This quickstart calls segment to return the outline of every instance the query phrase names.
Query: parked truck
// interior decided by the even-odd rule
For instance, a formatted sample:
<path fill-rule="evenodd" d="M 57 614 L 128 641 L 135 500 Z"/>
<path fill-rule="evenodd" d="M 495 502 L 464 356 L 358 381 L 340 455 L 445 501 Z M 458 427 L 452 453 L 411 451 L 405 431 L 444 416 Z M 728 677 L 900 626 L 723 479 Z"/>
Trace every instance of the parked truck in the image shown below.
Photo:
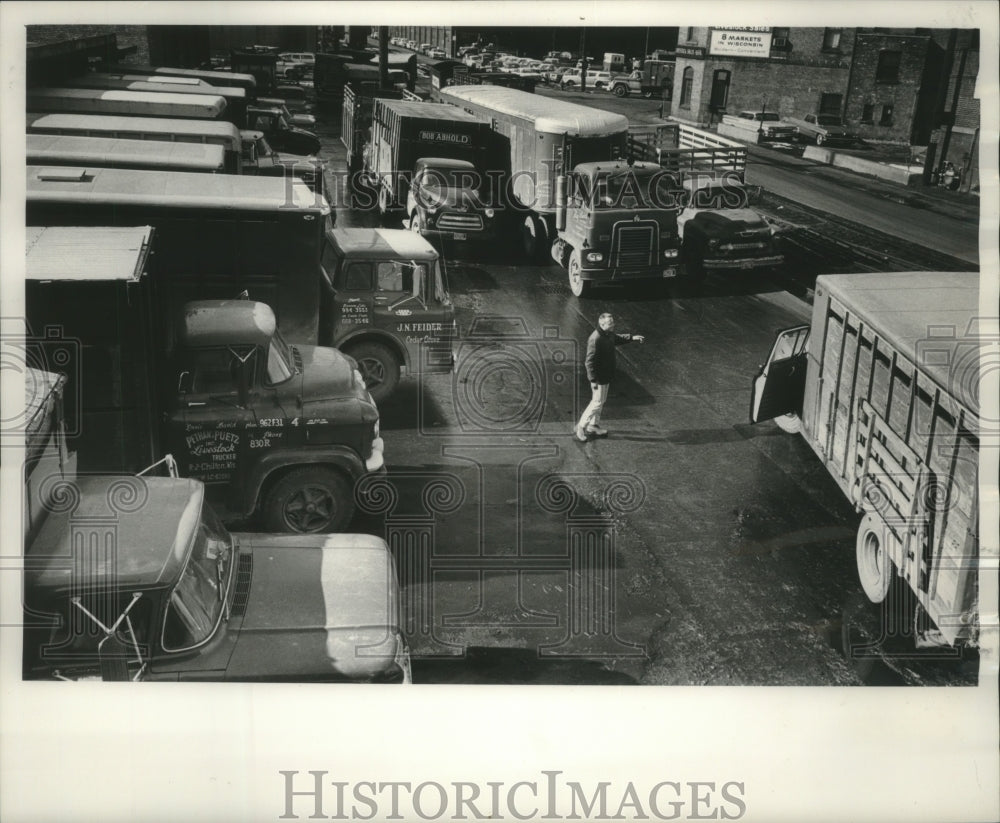
<path fill-rule="evenodd" d="M 583 296 L 592 286 L 646 279 L 661 280 L 677 276 L 679 241 L 676 224 L 677 209 L 672 203 L 660 204 L 650 188 L 650 179 L 660 170 L 649 165 L 626 163 L 628 122 L 625 116 L 502 87 L 468 86 L 440 90 L 441 99 L 491 122 L 495 131 L 508 142 L 509 206 L 527 258 L 536 261 L 550 255 L 567 270 L 570 288 L 574 295 Z"/>
<path fill-rule="evenodd" d="M 347 165 L 350 172 L 360 171 L 363 165 L 364 149 L 370 140 L 374 101 L 377 97 L 397 100 L 403 98 L 403 92 L 397 89 L 355 88 L 351 85 L 343 87 L 343 102 L 340 139 L 347 151 Z"/>
<path fill-rule="evenodd" d="M 70 429 L 68 441 L 82 470 L 104 473 L 137 472 L 171 453 L 181 475 L 203 481 L 213 499 L 238 519 L 256 517 L 269 531 L 324 532 L 344 530 L 354 513 L 354 484 L 365 475 L 382 470 L 384 459 L 378 412 L 353 361 L 335 349 L 286 342 L 268 305 L 248 300 L 199 300 L 164 313 L 162 291 L 145 274 L 150 228 L 28 228 L 27 318 L 32 329 L 42 330 L 39 345 L 50 349 L 61 343 L 64 355 L 52 358 L 67 379 L 65 410 Z"/>
<path fill-rule="evenodd" d="M 751 207 L 751 201 L 759 197 L 760 189 L 744 185 L 748 149 L 744 144 L 682 124 L 671 124 L 664 126 L 636 128 L 629 135 L 630 156 L 653 160 L 667 173 L 677 187 L 675 194 L 680 210 L 677 220 L 686 275 L 696 280 L 703 278 L 709 269 L 750 270 L 779 266 L 785 260 L 776 247 L 776 230 Z"/>
<path fill-rule="evenodd" d="M 174 476 L 78 475 L 66 442 L 62 405 L 65 377 L 31 368 L 26 375 L 24 566 L 24 616 L 22 670 L 24 679 L 163 681 L 346 682 L 404 683 L 411 681 L 409 651 L 399 626 L 399 589 L 391 555 L 382 539 L 366 535 L 279 535 L 227 532 L 207 502 L 203 483 Z M 101 268 L 100 256 L 85 261 L 94 270 Z"/>
<path fill-rule="evenodd" d="M 374 98 L 370 144 L 365 157 L 365 171 L 373 187 L 377 188 L 379 212 L 384 216 L 404 210 L 411 231 L 437 241 L 444 239 L 481 245 L 492 242 L 497 235 L 494 183 L 500 176 L 492 170 L 501 171 L 507 153 L 499 150 L 501 143 L 486 120 L 451 105 Z"/>
<path fill-rule="evenodd" d="M 918 645 L 975 645 L 978 635 L 979 574 L 978 471 L 980 440 L 990 433 L 982 429 L 979 404 L 980 372 L 988 347 L 998 345 L 997 321 L 979 317 L 979 273 L 906 272 L 900 273 L 821 275 L 816 283 L 811 323 L 781 332 L 754 383 L 750 417 L 752 423 L 775 419 L 784 430 L 801 433 L 861 517 L 856 539 L 856 559 L 861 588 L 872 603 L 893 602 L 911 607 L 901 622 Z"/>
<path fill-rule="evenodd" d="M 338 347 L 357 360 L 370 393 L 380 402 L 392 393 L 401 374 L 450 371 L 455 333 L 454 314 L 439 256 L 427 242 L 400 231 L 364 229 L 372 253 L 365 260 L 369 268 L 375 260 L 386 274 L 384 281 L 369 278 L 364 288 L 356 280 L 351 290 L 358 309 L 331 316 L 337 300 L 334 271 L 344 263 L 332 224 L 333 212 L 323 197 L 290 179 L 103 169 L 27 167 L 27 224 L 35 226 L 153 225 L 158 231 L 158 249 L 150 268 L 151 278 L 159 283 L 161 310 L 176 313 L 189 300 L 232 297 L 242 292 L 274 309 L 284 334 L 294 343 Z M 365 237 L 355 241 L 363 249 Z"/>
<path fill-rule="evenodd" d="M 609 90 L 618 97 L 626 97 L 637 93 L 648 99 L 653 97 L 671 100 L 675 64 L 675 60 L 660 60 L 647 58 L 640 69 L 633 69 L 629 74 L 613 77 Z"/>
<path fill-rule="evenodd" d="M 128 91 L 118 90 L 61 88 L 49 88 L 29 89 L 26 95 L 27 111 L 32 112 L 54 112 L 107 115 L 119 115 L 184 119 L 213 120 L 226 119 L 226 100 L 218 94 L 192 94 Z"/>

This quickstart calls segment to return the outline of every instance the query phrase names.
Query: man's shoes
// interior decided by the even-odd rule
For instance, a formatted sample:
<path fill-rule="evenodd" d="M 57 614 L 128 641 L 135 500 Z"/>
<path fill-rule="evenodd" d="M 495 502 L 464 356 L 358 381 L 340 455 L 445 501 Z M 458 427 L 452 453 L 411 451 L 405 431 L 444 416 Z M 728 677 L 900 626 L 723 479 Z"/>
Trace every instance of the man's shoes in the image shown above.
<path fill-rule="evenodd" d="M 581 426 L 577 425 L 574 430 L 575 438 L 582 442 L 587 442 L 588 440 L 587 434 Z"/>
<path fill-rule="evenodd" d="M 596 425 L 586 427 L 586 433 L 599 437 L 605 437 L 609 434 L 608 430 Z"/>

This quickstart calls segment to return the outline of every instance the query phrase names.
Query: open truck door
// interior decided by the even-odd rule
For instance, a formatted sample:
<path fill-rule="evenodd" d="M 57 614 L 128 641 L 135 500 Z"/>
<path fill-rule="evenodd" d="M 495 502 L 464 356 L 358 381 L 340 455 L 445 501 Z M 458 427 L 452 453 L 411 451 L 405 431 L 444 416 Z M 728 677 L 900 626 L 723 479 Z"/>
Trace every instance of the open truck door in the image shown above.
<path fill-rule="evenodd" d="M 805 387 L 806 367 L 806 348 L 809 337 L 810 325 L 801 325 L 780 332 L 777 337 L 767 360 L 753 381 L 750 423 L 756 423 L 772 419 L 785 431 L 796 434 L 801 428 L 801 417 Z"/>

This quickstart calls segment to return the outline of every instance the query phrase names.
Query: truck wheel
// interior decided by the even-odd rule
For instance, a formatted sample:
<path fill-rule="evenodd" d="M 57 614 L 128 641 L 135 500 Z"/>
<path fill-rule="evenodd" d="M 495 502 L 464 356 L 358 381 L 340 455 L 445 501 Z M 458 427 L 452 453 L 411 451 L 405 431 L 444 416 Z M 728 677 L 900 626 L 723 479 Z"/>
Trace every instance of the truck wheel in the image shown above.
<path fill-rule="evenodd" d="M 815 138 L 816 145 L 819 146 L 823 144 L 825 139 L 823 134 L 817 134 Z"/>
<path fill-rule="evenodd" d="M 613 93 L 618 97 L 623 98 L 629 96 L 629 90 L 625 85 L 619 84 L 614 86 Z"/>
<path fill-rule="evenodd" d="M 422 225 L 418 211 L 414 211 L 410 218 L 409 229 L 413 232 L 419 234 L 422 232 Z"/>
<path fill-rule="evenodd" d="M 547 249 L 547 232 L 544 222 L 533 214 L 527 214 L 522 227 L 522 244 L 525 257 L 527 261 L 533 263 L 540 262 L 544 251 Z"/>
<path fill-rule="evenodd" d="M 388 398 L 397 387 L 400 376 L 400 365 L 392 351 L 384 345 L 377 343 L 362 343 L 344 352 L 357 361 L 360 372 L 365 382 L 367 389 L 377 404 Z"/>
<path fill-rule="evenodd" d="M 354 503 L 350 486 L 342 475 L 331 469 L 315 466 L 308 466 L 291 471 L 277 481 L 267 494 L 262 508 L 265 529 L 274 532 L 319 533 L 335 532 L 346 528 L 354 513 Z"/>
<path fill-rule="evenodd" d="M 795 412 L 774 417 L 774 421 L 782 431 L 791 434 L 797 434 L 801 432 L 802 426 L 801 418 Z"/>
<path fill-rule="evenodd" d="M 582 265 L 580 251 L 574 250 L 570 255 L 567 269 L 568 273 L 569 286 L 573 295 L 579 298 L 587 295 L 590 290 L 590 282 L 582 278 Z"/>
<path fill-rule="evenodd" d="M 893 577 L 893 564 L 888 552 L 886 542 L 888 538 L 884 524 L 875 514 L 869 513 L 864 516 L 859 527 L 856 544 L 856 559 L 860 583 L 865 594 L 872 603 L 882 603 L 888 594 Z"/>

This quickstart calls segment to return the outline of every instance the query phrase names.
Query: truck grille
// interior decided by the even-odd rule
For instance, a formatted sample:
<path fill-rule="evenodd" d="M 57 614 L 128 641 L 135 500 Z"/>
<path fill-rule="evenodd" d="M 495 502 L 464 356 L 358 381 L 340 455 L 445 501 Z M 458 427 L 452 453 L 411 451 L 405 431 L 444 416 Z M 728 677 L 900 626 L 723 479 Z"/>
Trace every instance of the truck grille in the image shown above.
<path fill-rule="evenodd" d="M 474 213 L 470 214 L 450 212 L 445 212 L 438 219 L 436 224 L 437 228 L 443 231 L 456 231 L 460 232 L 471 231 L 481 231 L 483 228 L 483 221 L 481 215 Z"/>
<path fill-rule="evenodd" d="M 253 559 L 251 554 L 243 553 L 239 555 L 236 573 L 235 590 L 231 611 L 232 615 L 240 616 L 244 614 L 248 602 L 252 579 Z"/>
<path fill-rule="evenodd" d="M 658 224 L 649 222 L 641 223 L 618 223 L 613 230 L 611 253 L 611 265 L 616 268 L 625 267 L 648 267 L 656 262 Z"/>

